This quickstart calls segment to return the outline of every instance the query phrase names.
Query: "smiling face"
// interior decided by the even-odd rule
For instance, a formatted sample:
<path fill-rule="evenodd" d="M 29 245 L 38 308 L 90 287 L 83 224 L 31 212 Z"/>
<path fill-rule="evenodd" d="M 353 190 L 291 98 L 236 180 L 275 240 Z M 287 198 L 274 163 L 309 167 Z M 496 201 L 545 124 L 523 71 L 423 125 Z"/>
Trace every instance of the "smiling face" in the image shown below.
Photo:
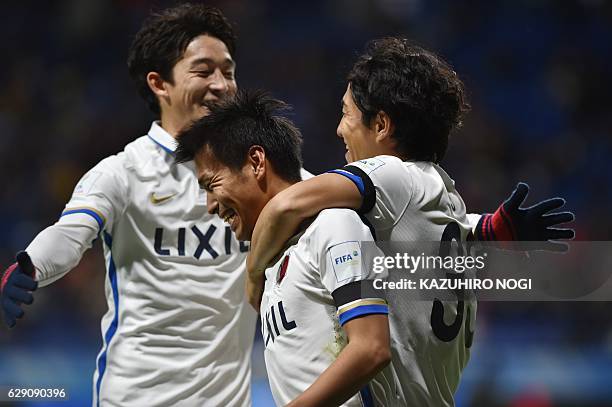
<path fill-rule="evenodd" d="M 172 81 L 164 81 L 165 95 L 159 99 L 162 112 L 162 125 L 169 121 L 170 127 L 178 130 L 190 122 L 208 114 L 208 109 L 206 105 L 235 94 L 237 89 L 235 77 L 235 64 L 225 44 L 219 39 L 206 35 L 200 35 L 192 40 L 187 47 L 182 58 L 175 65 L 172 70 Z"/>
<path fill-rule="evenodd" d="M 269 199 L 261 190 L 258 183 L 257 177 L 252 165 L 248 161 L 240 171 L 233 170 L 218 161 L 208 147 L 195 156 L 198 179 L 201 187 L 207 191 L 207 205 L 209 214 L 216 214 L 227 222 L 239 240 L 250 240 L 259 214 Z"/>
<path fill-rule="evenodd" d="M 364 124 L 362 120 L 362 113 L 357 106 L 354 101 L 349 83 L 342 99 L 342 117 L 337 128 L 337 135 L 342 138 L 346 146 L 346 154 L 345 156 L 347 163 L 371 157 L 376 155 L 376 132 Z"/>

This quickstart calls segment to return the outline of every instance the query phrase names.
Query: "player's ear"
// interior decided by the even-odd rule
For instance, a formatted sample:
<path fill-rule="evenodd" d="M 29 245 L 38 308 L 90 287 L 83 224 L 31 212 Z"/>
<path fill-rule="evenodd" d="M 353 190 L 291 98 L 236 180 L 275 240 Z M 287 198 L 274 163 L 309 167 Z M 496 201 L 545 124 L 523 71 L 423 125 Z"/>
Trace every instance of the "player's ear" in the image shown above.
<path fill-rule="evenodd" d="M 374 131 L 376 132 L 376 141 L 379 143 L 385 142 L 391 140 L 391 137 L 394 131 L 394 125 L 390 117 L 387 113 L 383 111 L 379 111 L 373 120 Z"/>
<path fill-rule="evenodd" d="M 255 144 L 254 146 L 251 146 L 248 152 L 248 164 L 250 168 L 253 172 L 257 180 L 263 179 L 266 169 L 266 157 L 264 148 Z"/>
<path fill-rule="evenodd" d="M 166 81 L 162 78 L 160 74 L 156 72 L 149 72 L 146 77 L 147 84 L 153 93 L 157 96 L 161 98 L 167 97 L 168 93 L 166 87 Z"/>

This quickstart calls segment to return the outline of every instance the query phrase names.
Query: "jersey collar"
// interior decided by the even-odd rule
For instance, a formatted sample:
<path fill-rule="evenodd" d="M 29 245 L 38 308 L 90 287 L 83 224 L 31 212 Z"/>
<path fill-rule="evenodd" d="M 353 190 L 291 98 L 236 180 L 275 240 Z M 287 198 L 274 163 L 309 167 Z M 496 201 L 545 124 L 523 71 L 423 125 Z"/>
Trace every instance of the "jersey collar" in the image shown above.
<path fill-rule="evenodd" d="M 154 121 L 147 135 L 151 140 L 164 150 L 173 155 L 176 149 L 177 143 L 176 139 L 173 137 L 160 126 L 158 121 Z"/>

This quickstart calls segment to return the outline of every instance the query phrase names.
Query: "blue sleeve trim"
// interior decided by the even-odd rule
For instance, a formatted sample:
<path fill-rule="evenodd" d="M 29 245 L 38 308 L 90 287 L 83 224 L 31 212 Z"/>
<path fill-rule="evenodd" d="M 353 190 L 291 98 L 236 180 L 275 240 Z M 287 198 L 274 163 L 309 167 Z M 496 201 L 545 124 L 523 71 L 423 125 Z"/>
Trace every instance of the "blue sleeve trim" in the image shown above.
<path fill-rule="evenodd" d="M 362 399 L 363 407 L 375 407 L 375 406 L 371 390 L 370 389 L 370 385 L 368 384 L 360 390 L 360 394 Z"/>
<path fill-rule="evenodd" d="M 347 322 L 357 317 L 372 314 L 389 314 L 388 306 L 384 305 L 364 305 L 352 309 L 343 313 L 339 317 L 339 321 L 341 326 Z"/>
<path fill-rule="evenodd" d="M 112 250 L 112 239 L 111 235 L 105 232 L 106 233 L 103 233 L 104 242 L 106 243 L 110 251 L 111 248 Z"/>
<path fill-rule="evenodd" d="M 113 318 L 104 335 L 103 350 L 97 361 L 97 365 L 98 377 L 95 386 L 95 403 L 96 407 L 100 407 L 100 392 L 102 380 L 106 371 L 109 346 L 118 329 L 119 317 L 119 303 L 118 280 L 116 267 L 112 253 L 112 236 L 105 232 L 102 234 L 110 252 L 110 261 L 108 267 L 108 278 L 111 286 L 114 305 L 114 313 Z"/>
<path fill-rule="evenodd" d="M 98 224 L 100 231 L 103 229 L 104 225 L 104 221 L 100 216 L 99 214 L 92 210 L 88 209 L 77 209 L 73 210 L 68 210 L 63 212 L 60 217 L 67 215 L 78 213 L 83 213 L 89 215 L 95 219 Z"/>
<path fill-rule="evenodd" d="M 352 173 L 345 170 L 339 169 L 334 169 L 326 172 L 331 173 L 335 173 L 344 176 L 350 180 L 356 185 L 359 190 L 360 193 L 363 197 L 365 194 L 365 188 L 363 180 L 359 177 Z"/>

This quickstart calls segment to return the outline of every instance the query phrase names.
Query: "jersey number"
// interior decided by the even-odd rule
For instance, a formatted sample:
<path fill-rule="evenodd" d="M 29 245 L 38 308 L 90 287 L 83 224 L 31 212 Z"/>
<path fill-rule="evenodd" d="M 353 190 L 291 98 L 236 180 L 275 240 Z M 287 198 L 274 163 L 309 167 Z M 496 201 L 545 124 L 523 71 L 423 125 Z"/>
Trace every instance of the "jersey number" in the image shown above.
<path fill-rule="evenodd" d="M 472 344 L 474 333 L 470 326 L 471 316 L 471 308 L 464 303 L 464 290 L 459 291 L 458 296 L 457 313 L 453 322 L 449 325 L 446 324 L 444 318 L 444 305 L 439 299 L 435 299 L 433 303 L 430 322 L 433 332 L 438 339 L 445 342 L 453 341 L 459 334 L 464 321 L 464 314 L 466 314 L 465 323 L 465 344 L 466 348 L 470 348 Z M 456 242 L 459 256 L 463 256 L 465 252 L 461 238 L 461 232 L 459 226 L 455 221 L 447 225 L 443 232 L 440 244 L 439 256 L 444 257 L 449 256 L 452 244 Z"/>

